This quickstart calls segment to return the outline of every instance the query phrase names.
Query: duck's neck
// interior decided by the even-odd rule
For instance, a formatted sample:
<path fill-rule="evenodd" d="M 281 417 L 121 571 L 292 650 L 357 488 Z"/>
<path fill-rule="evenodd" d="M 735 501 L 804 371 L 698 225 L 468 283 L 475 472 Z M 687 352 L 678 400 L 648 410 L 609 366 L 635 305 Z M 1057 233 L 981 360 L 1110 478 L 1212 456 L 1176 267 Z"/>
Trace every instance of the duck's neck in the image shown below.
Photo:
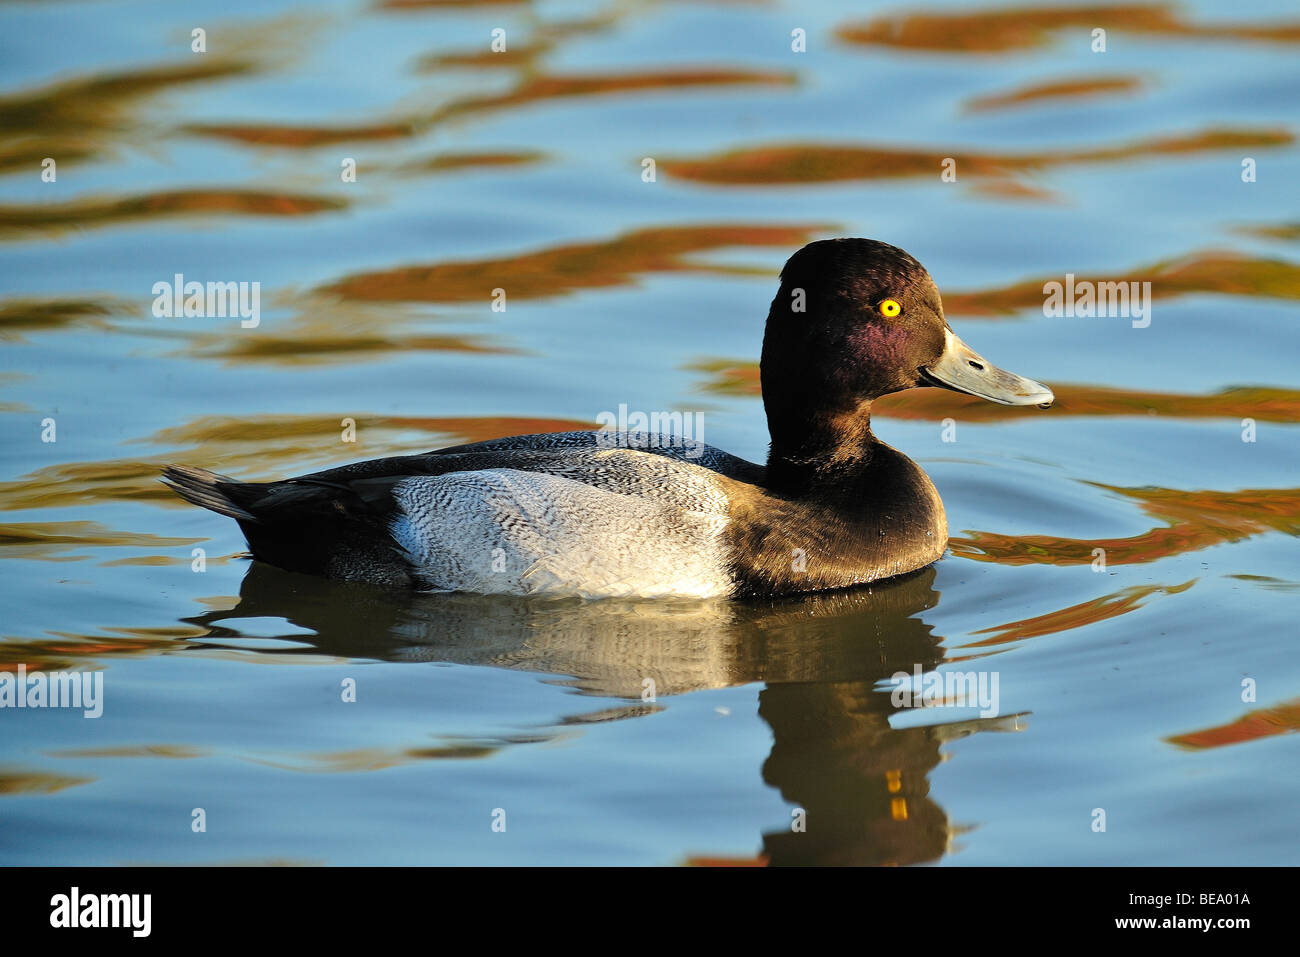
<path fill-rule="evenodd" d="M 787 408 L 780 410 L 768 409 L 768 422 L 772 441 L 767 463 L 767 484 L 773 491 L 796 497 L 818 492 L 853 491 L 871 468 L 874 451 L 878 444 L 870 425 L 871 399 L 855 399 L 829 406 L 821 405 L 812 409 Z"/>

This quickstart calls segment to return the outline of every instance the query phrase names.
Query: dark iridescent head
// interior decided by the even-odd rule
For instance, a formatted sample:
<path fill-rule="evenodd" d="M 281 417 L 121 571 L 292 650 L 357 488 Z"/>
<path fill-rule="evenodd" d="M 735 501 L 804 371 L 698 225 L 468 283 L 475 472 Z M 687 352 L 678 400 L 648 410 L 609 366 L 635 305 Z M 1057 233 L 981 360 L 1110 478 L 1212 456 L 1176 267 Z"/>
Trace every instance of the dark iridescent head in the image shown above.
<path fill-rule="evenodd" d="M 791 256 L 781 273 L 781 287 L 771 305 L 765 333 L 761 367 L 763 392 L 770 419 L 777 407 L 803 415 L 821 411 L 832 414 L 848 412 L 877 397 L 917 386 L 940 386 L 1008 405 L 1048 405 L 1054 400 L 1051 391 L 1039 383 L 996 368 L 964 344 L 948 327 L 937 287 L 923 265 L 901 249 L 875 240 L 847 238 L 812 242 Z"/>

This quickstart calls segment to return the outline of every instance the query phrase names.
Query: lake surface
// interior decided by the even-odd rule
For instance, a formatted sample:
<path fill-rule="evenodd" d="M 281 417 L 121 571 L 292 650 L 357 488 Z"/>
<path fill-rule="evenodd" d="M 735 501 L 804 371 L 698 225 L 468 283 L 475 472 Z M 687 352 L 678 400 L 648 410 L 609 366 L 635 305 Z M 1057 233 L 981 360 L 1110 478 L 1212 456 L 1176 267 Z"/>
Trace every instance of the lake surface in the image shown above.
<path fill-rule="evenodd" d="M 1300 728 L 1297 301 L 1300 297 L 1300 12 L 1292 2 L 1002 6 L 811 3 L 200 2 L 7 4 L 0 8 L 0 669 L 102 675 L 102 716 L 35 706 L 0 709 L 0 864 L 750 864 L 1297 864 Z M 189 463 L 251 480 L 509 434 L 588 427 L 617 409 L 690 412 L 708 443 L 762 461 L 767 437 L 756 375 L 763 323 L 782 262 L 805 241 L 839 235 L 876 237 L 909 250 L 935 275 L 953 328 L 990 360 L 1056 388 L 1053 410 L 1008 409 L 928 388 L 877 403 L 875 431 L 927 469 L 947 505 L 952 552 L 930 570 L 868 590 L 777 602 L 551 602 L 455 595 L 402 598 L 251 565 L 235 523 L 183 503 L 156 481 L 162 464 Z M 1043 284 L 1077 280 L 1151 282 L 1150 320 L 1045 316 Z M 153 285 L 184 280 L 260 283 L 260 320 L 155 316 Z M 891 675 L 919 673 L 997 678 L 998 706 L 895 707 Z"/>

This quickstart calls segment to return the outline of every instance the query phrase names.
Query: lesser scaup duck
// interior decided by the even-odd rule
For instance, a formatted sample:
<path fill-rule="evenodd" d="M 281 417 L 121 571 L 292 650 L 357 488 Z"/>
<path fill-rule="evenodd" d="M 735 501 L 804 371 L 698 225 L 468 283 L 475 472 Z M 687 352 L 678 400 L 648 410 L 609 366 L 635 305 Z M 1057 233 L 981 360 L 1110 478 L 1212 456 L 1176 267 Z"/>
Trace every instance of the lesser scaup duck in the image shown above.
<path fill-rule="evenodd" d="M 870 403 L 879 396 L 919 386 L 940 386 L 1008 405 L 1049 406 L 1055 397 L 1045 385 L 996 368 L 966 346 L 947 325 L 937 287 L 924 267 L 906 252 L 879 241 L 847 238 L 812 242 L 788 259 L 767 320 L 761 359 L 761 386 L 772 444 L 765 467 L 711 447 L 666 436 L 588 431 L 508 437 L 412 455 L 373 460 L 271 483 L 245 483 L 184 465 L 167 467 L 164 478 L 184 499 L 238 520 L 254 558 L 288 570 L 428 590 L 564 596 L 725 597 L 768 596 L 846 588 L 913 571 L 936 561 L 947 547 L 947 520 L 937 490 L 919 466 L 875 437 L 870 428 Z"/>

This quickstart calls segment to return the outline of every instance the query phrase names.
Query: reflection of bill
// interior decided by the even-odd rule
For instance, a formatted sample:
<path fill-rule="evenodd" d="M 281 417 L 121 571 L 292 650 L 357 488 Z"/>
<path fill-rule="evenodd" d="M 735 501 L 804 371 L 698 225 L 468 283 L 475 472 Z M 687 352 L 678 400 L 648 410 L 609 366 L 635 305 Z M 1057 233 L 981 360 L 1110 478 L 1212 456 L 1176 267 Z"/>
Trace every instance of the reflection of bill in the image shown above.
<path fill-rule="evenodd" d="M 995 717 L 999 711 L 999 672 L 942 670 L 926 672 L 919 663 L 914 665 L 912 672 L 897 671 L 888 679 L 892 685 L 891 704 L 896 708 L 929 708 L 934 707 L 977 708 L 981 718 Z"/>

